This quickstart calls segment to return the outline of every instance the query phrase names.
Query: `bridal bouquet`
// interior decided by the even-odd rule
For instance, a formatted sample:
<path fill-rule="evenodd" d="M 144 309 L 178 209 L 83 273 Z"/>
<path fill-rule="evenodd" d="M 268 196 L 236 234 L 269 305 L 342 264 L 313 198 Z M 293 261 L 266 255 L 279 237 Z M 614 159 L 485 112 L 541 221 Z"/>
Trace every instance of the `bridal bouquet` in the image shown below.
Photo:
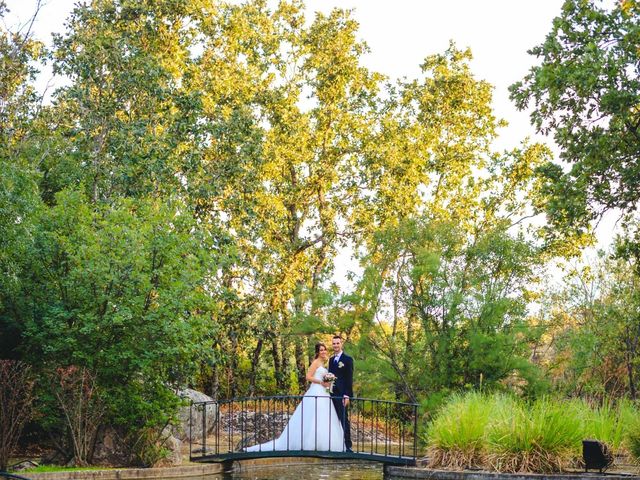
<path fill-rule="evenodd" d="M 333 373 L 327 373 L 323 375 L 323 382 L 329 383 L 333 383 L 335 381 L 336 377 Z"/>
<path fill-rule="evenodd" d="M 325 373 L 322 378 L 323 382 L 328 383 L 332 384 L 331 385 L 327 390 L 328 392 L 332 392 L 333 388 L 333 383 L 336 379 L 336 376 L 332 373 Z"/>

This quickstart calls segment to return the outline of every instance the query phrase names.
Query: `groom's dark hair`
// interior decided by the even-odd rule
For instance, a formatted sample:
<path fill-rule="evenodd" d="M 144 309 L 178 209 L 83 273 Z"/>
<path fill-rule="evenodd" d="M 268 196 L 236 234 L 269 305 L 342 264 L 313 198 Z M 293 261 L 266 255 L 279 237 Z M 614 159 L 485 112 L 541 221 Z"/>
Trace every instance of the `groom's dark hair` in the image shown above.
<path fill-rule="evenodd" d="M 337 334 L 333 336 L 332 339 L 338 339 L 342 341 L 343 341 L 342 337 L 339 335 Z"/>
<path fill-rule="evenodd" d="M 315 346 L 315 357 L 313 358 L 317 359 L 319 355 L 321 346 L 326 348 L 325 344 L 321 342 L 317 342 Z"/>

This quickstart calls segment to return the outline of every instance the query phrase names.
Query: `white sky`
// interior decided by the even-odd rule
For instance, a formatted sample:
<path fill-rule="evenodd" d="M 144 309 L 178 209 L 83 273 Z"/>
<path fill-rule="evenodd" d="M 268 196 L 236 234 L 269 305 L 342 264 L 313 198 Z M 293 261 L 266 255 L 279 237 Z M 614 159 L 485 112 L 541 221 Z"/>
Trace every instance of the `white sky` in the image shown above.
<path fill-rule="evenodd" d="M 332 7 L 355 8 L 354 17 L 360 24 L 360 35 L 369 45 L 371 52 L 365 60 L 368 67 L 394 77 L 416 77 L 419 73 L 419 66 L 427 55 L 443 52 L 452 39 L 459 48 L 471 47 L 473 55 L 472 70 L 477 78 L 483 79 L 495 86 L 494 97 L 494 108 L 498 116 L 507 120 L 510 126 L 503 132 L 497 146 L 504 148 L 514 147 L 526 136 L 535 137 L 526 113 L 517 112 L 508 97 L 508 87 L 525 75 L 535 59 L 526 53 L 528 49 L 542 42 L 550 29 L 552 19 L 560 13 L 563 0 L 422 0 L 307 0 L 309 10 L 328 12 Z"/>
<path fill-rule="evenodd" d="M 354 9 L 354 18 L 360 23 L 360 38 L 366 41 L 372 51 L 363 59 L 366 66 L 394 78 L 418 76 L 419 66 L 427 55 L 443 52 L 452 39 L 459 48 L 470 47 L 474 56 L 472 70 L 477 78 L 486 80 L 494 86 L 494 109 L 498 117 L 508 121 L 509 126 L 502 130 L 495 146 L 501 149 L 508 149 L 516 146 L 526 137 L 545 142 L 553 147 L 551 139 L 536 136 L 526 112 L 518 112 L 509 99 L 508 86 L 524 76 L 536 59 L 528 54 L 527 50 L 543 41 L 551 26 L 552 19 L 560 14 L 563 0 L 314 0 L 306 0 L 309 15 L 316 11 L 328 12 L 334 7 Z M 36 37 L 49 43 L 51 32 L 64 32 L 64 21 L 74 4 L 74 0 L 46 0 L 35 26 Z M 36 5 L 36 0 L 8 0 L 7 4 L 11 12 L 6 19 L 8 26 L 13 27 L 29 18 Z M 615 218 L 611 214 L 598 230 L 599 245 L 604 247 L 611 242 Z M 337 260 L 338 277 L 356 266 L 345 254 Z M 63 80 L 57 80 L 53 86 L 59 86 Z"/>

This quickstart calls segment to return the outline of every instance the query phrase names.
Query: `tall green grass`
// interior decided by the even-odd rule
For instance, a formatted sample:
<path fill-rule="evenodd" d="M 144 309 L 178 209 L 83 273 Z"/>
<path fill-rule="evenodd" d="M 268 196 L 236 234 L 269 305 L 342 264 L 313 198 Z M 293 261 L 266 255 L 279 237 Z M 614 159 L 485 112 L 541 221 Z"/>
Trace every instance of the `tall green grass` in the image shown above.
<path fill-rule="evenodd" d="M 640 415 L 635 415 L 628 418 L 626 425 L 626 429 L 624 441 L 624 446 L 637 463 L 640 463 Z"/>
<path fill-rule="evenodd" d="M 553 472 L 562 471 L 572 465 L 581 448 L 581 441 L 584 435 L 584 425 L 578 408 L 572 403 L 567 404 L 549 399 L 543 399 L 529 406 L 522 402 L 516 402 L 511 410 L 497 415 L 488 426 L 486 437 L 487 462 L 494 470 L 510 472 Z"/>
<path fill-rule="evenodd" d="M 637 410 L 629 400 L 621 400 L 615 405 L 610 401 L 606 401 L 601 405 L 593 406 L 586 402 L 582 401 L 583 407 L 586 438 L 593 438 L 605 443 L 614 450 L 622 453 L 628 451 L 626 440 L 629 430 L 638 414 Z"/>
<path fill-rule="evenodd" d="M 565 400 L 542 398 L 530 403 L 504 394 L 489 395 L 472 392 L 452 396 L 428 425 L 425 433 L 430 466 L 457 469 L 475 467 L 506 472 L 536 472 L 543 473 L 560 472 L 580 465 L 581 459 L 582 439 L 593 438 L 604 442 L 617 454 L 631 453 L 640 459 L 640 414 L 636 405 L 627 401 L 594 405 L 582 400 Z"/>
<path fill-rule="evenodd" d="M 504 396 L 494 395 L 490 397 L 477 392 L 463 394 L 454 394 L 427 428 L 428 457 L 432 466 L 460 469 L 474 467 L 482 464 L 485 444 L 485 434 L 492 412 L 504 410 L 504 403 L 508 403 L 509 399 Z"/>

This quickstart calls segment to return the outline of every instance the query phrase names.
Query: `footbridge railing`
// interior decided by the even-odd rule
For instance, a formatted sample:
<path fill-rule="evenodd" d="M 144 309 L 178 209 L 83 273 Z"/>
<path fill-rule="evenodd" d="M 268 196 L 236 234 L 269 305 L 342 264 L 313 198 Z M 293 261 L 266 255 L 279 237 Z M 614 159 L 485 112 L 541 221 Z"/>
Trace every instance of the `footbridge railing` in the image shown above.
<path fill-rule="evenodd" d="M 331 400 L 327 397 L 286 396 L 257 397 L 192 403 L 190 411 L 190 459 L 197 462 L 221 462 L 248 458 L 301 456 L 312 457 L 363 459 L 391 464 L 414 465 L 417 455 L 417 430 L 418 404 L 352 397 L 348 408 L 339 420 L 341 428 L 340 435 L 336 437 L 335 416 L 333 423 L 327 413 Z M 343 443 L 342 432 L 349 425 L 351 448 Z"/>

